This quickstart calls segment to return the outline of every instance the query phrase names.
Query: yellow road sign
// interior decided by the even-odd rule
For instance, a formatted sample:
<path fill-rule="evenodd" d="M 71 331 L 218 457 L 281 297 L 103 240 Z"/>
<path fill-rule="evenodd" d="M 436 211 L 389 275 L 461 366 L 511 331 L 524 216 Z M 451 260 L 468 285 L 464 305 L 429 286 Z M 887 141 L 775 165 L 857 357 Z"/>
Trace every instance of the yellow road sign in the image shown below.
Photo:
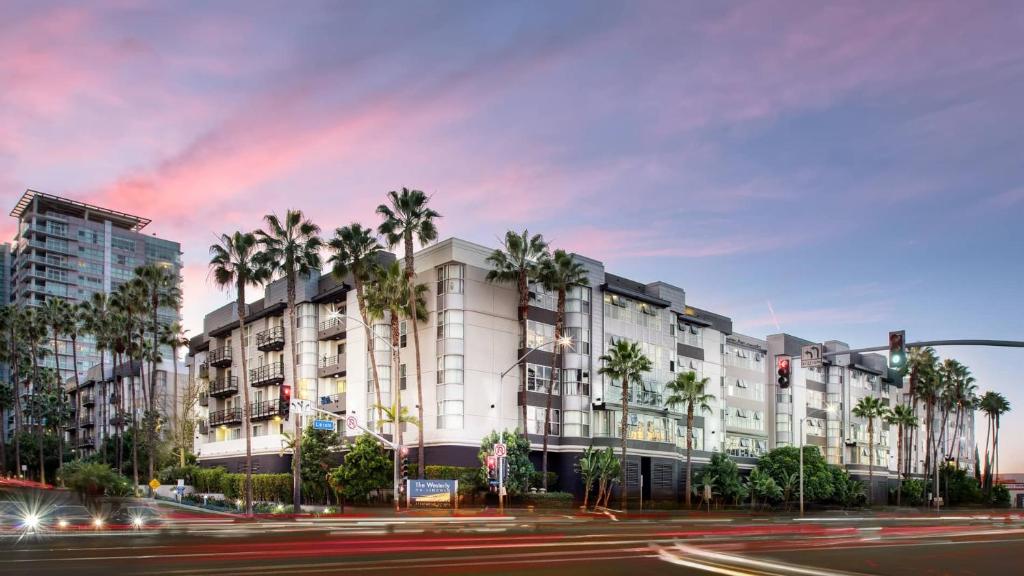
<path fill-rule="evenodd" d="M 149 486 L 154 490 L 155 490 L 161 485 L 159 481 L 158 480 L 154 478 L 149 482 Z"/>

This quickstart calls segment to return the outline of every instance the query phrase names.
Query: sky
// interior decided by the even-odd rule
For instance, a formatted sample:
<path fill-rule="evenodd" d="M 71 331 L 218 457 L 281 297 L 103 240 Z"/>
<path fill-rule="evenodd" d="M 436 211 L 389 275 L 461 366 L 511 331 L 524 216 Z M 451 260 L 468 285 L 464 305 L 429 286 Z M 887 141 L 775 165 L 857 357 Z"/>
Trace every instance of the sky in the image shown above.
<path fill-rule="evenodd" d="M 908 341 L 950 338 L 1024 339 L 1024 41 L 1024 4 L 1017 2 L 650 2 L 485 2 L 148 2 L 121 0 L 63 3 L 7 0 L 0 4 L 0 201 L 12 207 L 27 187 L 151 218 L 146 231 L 182 242 L 185 285 L 184 318 L 192 334 L 201 332 L 203 314 L 230 299 L 208 282 L 208 248 L 220 233 L 258 228 L 264 214 L 298 207 L 328 232 L 349 222 L 378 223 L 373 210 L 387 192 L 403 186 L 425 190 L 441 214 L 440 233 L 494 246 L 506 229 L 540 231 L 554 245 L 604 261 L 610 271 L 642 281 L 661 280 L 682 286 L 690 304 L 730 316 L 737 331 L 760 337 L 782 330 L 811 340 L 839 339 L 855 347 L 885 344 L 888 330 L 906 329 Z M 972 369 L 981 390 L 1001 390 L 1018 410 L 1003 418 L 1004 438 L 1024 435 L 1024 349 L 943 348 Z M 1024 448 L 1004 441 L 1002 471 L 1024 471 Z M 15 221 L 0 224 L 0 238 L 13 238 Z"/>

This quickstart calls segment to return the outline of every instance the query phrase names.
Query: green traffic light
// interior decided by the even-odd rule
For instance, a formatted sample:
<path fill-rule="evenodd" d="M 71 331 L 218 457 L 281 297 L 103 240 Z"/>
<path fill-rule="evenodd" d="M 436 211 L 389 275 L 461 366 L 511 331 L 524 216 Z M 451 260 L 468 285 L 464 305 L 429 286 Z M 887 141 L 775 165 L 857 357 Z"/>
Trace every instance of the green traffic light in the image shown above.
<path fill-rule="evenodd" d="M 891 361 L 893 365 L 899 365 L 903 363 L 903 359 L 902 355 L 898 353 L 894 353 L 891 357 Z"/>

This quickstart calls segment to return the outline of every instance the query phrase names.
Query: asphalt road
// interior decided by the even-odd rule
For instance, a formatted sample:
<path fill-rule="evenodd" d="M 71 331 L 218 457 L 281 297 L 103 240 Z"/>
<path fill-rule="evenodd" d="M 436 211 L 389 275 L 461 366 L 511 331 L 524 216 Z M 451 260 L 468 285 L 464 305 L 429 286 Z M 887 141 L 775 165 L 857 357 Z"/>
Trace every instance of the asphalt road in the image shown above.
<path fill-rule="evenodd" d="M 646 574 L 819 575 L 840 574 L 1013 574 L 1024 564 L 1024 521 L 1019 516 L 994 518 L 983 515 L 936 518 L 814 518 L 807 521 L 772 519 L 757 520 L 682 518 L 636 519 L 533 515 L 508 518 L 384 518 L 269 520 L 242 523 L 231 519 L 177 519 L 153 530 L 85 531 L 73 534 L 0 535 L 0 575 L 90 574 L 235 575 L 371 574 L 401 572 L 420 574 L 616 574 L 635 576 Z"/>

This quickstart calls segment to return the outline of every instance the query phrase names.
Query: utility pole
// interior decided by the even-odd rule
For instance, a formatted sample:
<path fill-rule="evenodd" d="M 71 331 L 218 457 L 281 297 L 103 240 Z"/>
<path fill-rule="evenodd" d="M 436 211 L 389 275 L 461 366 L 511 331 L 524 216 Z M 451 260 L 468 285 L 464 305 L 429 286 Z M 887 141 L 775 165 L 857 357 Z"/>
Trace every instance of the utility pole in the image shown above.
<path fill-rule="evenodd" d="M 803 517 L 805 510 L 804 483 L 804 444 L 805 440 L 804 429 L 804 425 L 806 418 L 800 418 L 800 438 L 799 469 L 799 480 L 800 502 L 800 516 Z"/>

